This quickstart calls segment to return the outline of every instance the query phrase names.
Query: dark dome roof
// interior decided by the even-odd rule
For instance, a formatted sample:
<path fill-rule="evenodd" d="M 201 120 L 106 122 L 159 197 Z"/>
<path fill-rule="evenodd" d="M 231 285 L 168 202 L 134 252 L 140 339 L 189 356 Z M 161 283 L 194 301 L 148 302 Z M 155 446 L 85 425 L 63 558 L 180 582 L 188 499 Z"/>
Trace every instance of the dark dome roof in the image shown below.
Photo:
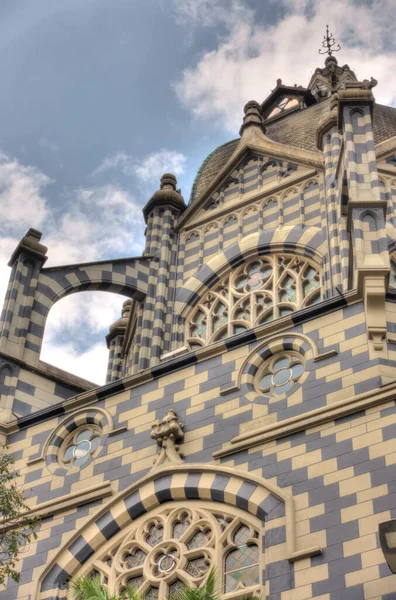
<path fill-rule="evenodd" d="M 329 99 L 318 104 L 313 105 L 300 112 L 296 112 L 271 124 L 266 125 L 266 134 L 271 140 L 285 145 L 310 151 L 320 153 L 316 145 L 316 132 L 319 123 L 328 109 Z M 211 153 L 201 165 L 194 182 L 190 198 L 190 203 L 198 199 L 227 162 L 239 143 L 239 138 L 220 146 Z M 386 106 L 374 103 L 374 143 L 377 144 L 396 135 L 396 108 Z"/>

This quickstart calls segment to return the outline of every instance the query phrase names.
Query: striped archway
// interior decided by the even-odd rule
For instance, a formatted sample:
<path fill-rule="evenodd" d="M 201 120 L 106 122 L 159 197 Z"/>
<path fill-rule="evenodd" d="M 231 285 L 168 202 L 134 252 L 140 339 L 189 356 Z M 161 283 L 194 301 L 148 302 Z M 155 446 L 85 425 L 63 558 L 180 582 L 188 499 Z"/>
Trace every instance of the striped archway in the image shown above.
<path fill-rule="evenodd" d="M 257 517 L 265 523 L 276 518 L 278 536 L 285 540 L 285 556 L 290 562 L 320 553 L 320 548 L 316 547 L 300 550 L 296 548 L 294 499 L 280 488 L 255 475 L 238 470 L 215 465 L 211 466 L 183 464 L 164 468 L 148 475 L 108 501 L 54 556 L 39 578 L 36 594 L 32 597 L 36 600 L 59 600 L 67 598 L 67 582 L 73 577 L 90 557 L 123 528 L 135 520 L 162 504 L 174 501 L 202 500 L 237 507 Z"/>

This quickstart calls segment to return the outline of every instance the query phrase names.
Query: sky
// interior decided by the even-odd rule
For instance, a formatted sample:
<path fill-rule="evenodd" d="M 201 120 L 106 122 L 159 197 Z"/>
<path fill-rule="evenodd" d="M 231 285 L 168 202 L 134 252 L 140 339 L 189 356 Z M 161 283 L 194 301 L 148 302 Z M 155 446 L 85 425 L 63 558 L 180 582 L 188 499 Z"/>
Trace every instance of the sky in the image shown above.
<path fill-rule="evenodd" d="M 159 186 L 160 175 L 169 170 L 175 174 L 187 202 L 193 181 L 201 163 L 215 147 L 238 136 L 245 103 L 252 99 L 263 102 L 280 77 L 286 85 L 306 85 L 315 68 L 323 66 L 325 60 L 318 53 L 327 22 L 343 49 L 336 56 L 341 65 L 348 63 L 360 79 L 375 77 L 379 82 L 374 92 L 378 102 L 396 106 L 396 24 L 393 0 L 154 0 L 1 0 L 0 7 L 0 296 L 4 297 L 9 276 L 8 259 L 19 240 L 31 226 L 43 232 L 42 241 L 49 248 L 46 266 L 141 255 L 144 243 L 144 225 L 141 209 Z M 86 292 L 63 298 L 50 310 L 41 359 L 100 384 L 104 382 L 108 352 L 104 340 L 110 324 L 119 317 L 124 298 L 115 294 Z"/>

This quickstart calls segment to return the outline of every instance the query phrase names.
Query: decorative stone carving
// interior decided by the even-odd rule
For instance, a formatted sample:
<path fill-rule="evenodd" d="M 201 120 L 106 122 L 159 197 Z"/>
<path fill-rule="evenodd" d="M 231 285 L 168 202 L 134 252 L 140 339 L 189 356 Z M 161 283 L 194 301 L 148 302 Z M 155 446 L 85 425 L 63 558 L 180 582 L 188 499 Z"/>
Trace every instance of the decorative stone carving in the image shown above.
<path fill-rule="evenodd" d="M 161 466 L 168 464 L 182 464 L 182 455 L 179 451 L 179 446 L 175 443 L 183 438 L 183 425 L 179 420 L 174 410 L 170 409 L 163 419 L 152 425 L 151 438 L 155 439 L 160 447 L 161 448 L 154 462 L 152 470 L 158 469 Z"/>

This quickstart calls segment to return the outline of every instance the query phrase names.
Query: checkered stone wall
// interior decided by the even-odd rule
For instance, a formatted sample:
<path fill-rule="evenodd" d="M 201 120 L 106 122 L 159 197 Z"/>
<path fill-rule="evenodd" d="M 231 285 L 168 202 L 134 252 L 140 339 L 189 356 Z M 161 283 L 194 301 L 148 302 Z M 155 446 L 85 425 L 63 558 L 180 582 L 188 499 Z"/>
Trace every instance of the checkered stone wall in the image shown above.
<path fill-rule="evenodd" d="M 112 414 L 114 431 L 93 461 L 80 470 L 55 475 L 48 470 L 42 453 L 55 428 L 68 416 L 48 417 L 43 413 L 25 429 L 10 435 L 9 439 L 32 505 L 50 502 L 109 481 L 115 493 L 127 493 L 149 473 L 158 449 L 150 436 L 151 424 L 172 408 L 184 424 L 185 435 L 181 446 L 187 471 L 190 465 L 202 474 L 193 481 L 208 481 L 204 471 L 212 464 L 234 468 L 259 478 L 263 485 L 274 485 L 295 500 L 296 552 L 320 546 L 323 551 L 320 556 L 289 561 L 283 516 L 266 521 L 264 550 L 271 557 L 262 579 L 268 598 L 299 598 L 302 593 L 311 598 L 329 593 L 331 598 L 350 597 L 366 589 L 390 590 L 391 578 L 379 549 L 375 532 L 379 519 L 385 520 L 393 512 L 387 508 L 368 511 L 384 494 L 384 483 L 392 480 L 392 425 L 396 418 L 395 402 L 391 400 L 338 419 L 329 419 L 307 428 L 302 420 L 299 431 L 289 437 L 275 432 L 267 443 L 257 436 L 257 428 L 293 423 L 301 416 L 338 406 L 343 399 L 371 397 L 381 384 L 381 364 L 369 358 L 363 306 L 357 303 L 301 324 L 294 324 L 282 338 L 282 347 L 310 353 L 309 376 L 283 401 L 265 405 L 248 396 L 243 386 L 233 390 L 240 374 L 251 371 L 252 355 L 279 347 L 276 342 L 250 340 L 233 349 L 224 344 L 219 354 L 183 367 L 184 356 L 160 371 L 152 369 L 152 380 L 123 390 L 118 382 L 103 388 L 94 402 L 95 407 L 102 408 Z M 98 511 L 112 501 L 104 499 L 86 507 L 73 508 L 64 515 L 44 519 L 37 541 L 23 557 L 23 578 L 17 594 L 14 584 L 4 594 L 4 599 L 28 599 L 33 581 L 37 582 L 62 546 L 72 542 L 82 561 L 90 555 L 76 542 L 79 530 L 91 518 L 98 520 Z M 163 502 L 178 489 L 165 475 Z M 353 550 L 359 535 L 365 544 L 357 554 Z M 43 598 L 59 598 L 47 589 Z M 191 491 L 190 499 L 199 500 L 198 491 Z M 248 448 L 239 438 L 248 437 Z"/>
<path fill-rule="evenodd" d="M 25 237 L 13 255 L 13 269 L 3 315 L 0 378 L 3 411 L 20 406 L 19 419 L 4 428 L 31 507 L 43 515 L 37 538 L 21 557 L 21 584 L 9 583 L 0 600 L 65 600 L 69 577 L 84 572 L 84 567 L 124 526 L 173 501 L 234 506 L 262 522 L 261 547 L 265 565 L 260 582 L 266 600 L 391 600 L 396 594 L 395 577 L 391 575 L 379 545 L 378 523 L 396 517 L 395 469 L 396 401 L 396 329 L 394 284 L 389 287 L 389 252 L 394 252 L 392 185 L 392 143 L 374 148 L 371 84 L 350 81 L 337 91 L 323 108 L 316 141 L 323 153 L 310 161 L 308 153 L 293 149 L 296 159 L 290 160 L 290 149 L 270 140 L 259 123 L 245 122 L 239 164 L 230 159 L 229 167 L 183 216 L 184 205 L 173 177 L 167 175 L 146 209 L 147 243 L 143 258 L 49 269 L 43 268 L 46 252 L 36 231 Z M 193 351 L 183 348 L 185 320 L 206 292 L 224 275 L 253 257 L 283 252 L 308 258 L 321 268 L 322 302 Z M 87 289 L 112 289 L 133 298 L 133 327 L 111 347 L 107 384 L 99 388 L 60 389 L 61 376 L 49 378 L 37 360 L 47 311 L 61 295 Z M 100 445 L 85 463 L 72 468 L 59 456 L 65 440 L 77 427 L 91 424 L 103 431 Z M 272 383 L 264 389 L 261 379 L 278 356 L 294 356 L 303 367 L 285 393 L 277 394 Z M 169 428 L 172 418 L 179 424 L 178 435 L 153 438 Z"/>

